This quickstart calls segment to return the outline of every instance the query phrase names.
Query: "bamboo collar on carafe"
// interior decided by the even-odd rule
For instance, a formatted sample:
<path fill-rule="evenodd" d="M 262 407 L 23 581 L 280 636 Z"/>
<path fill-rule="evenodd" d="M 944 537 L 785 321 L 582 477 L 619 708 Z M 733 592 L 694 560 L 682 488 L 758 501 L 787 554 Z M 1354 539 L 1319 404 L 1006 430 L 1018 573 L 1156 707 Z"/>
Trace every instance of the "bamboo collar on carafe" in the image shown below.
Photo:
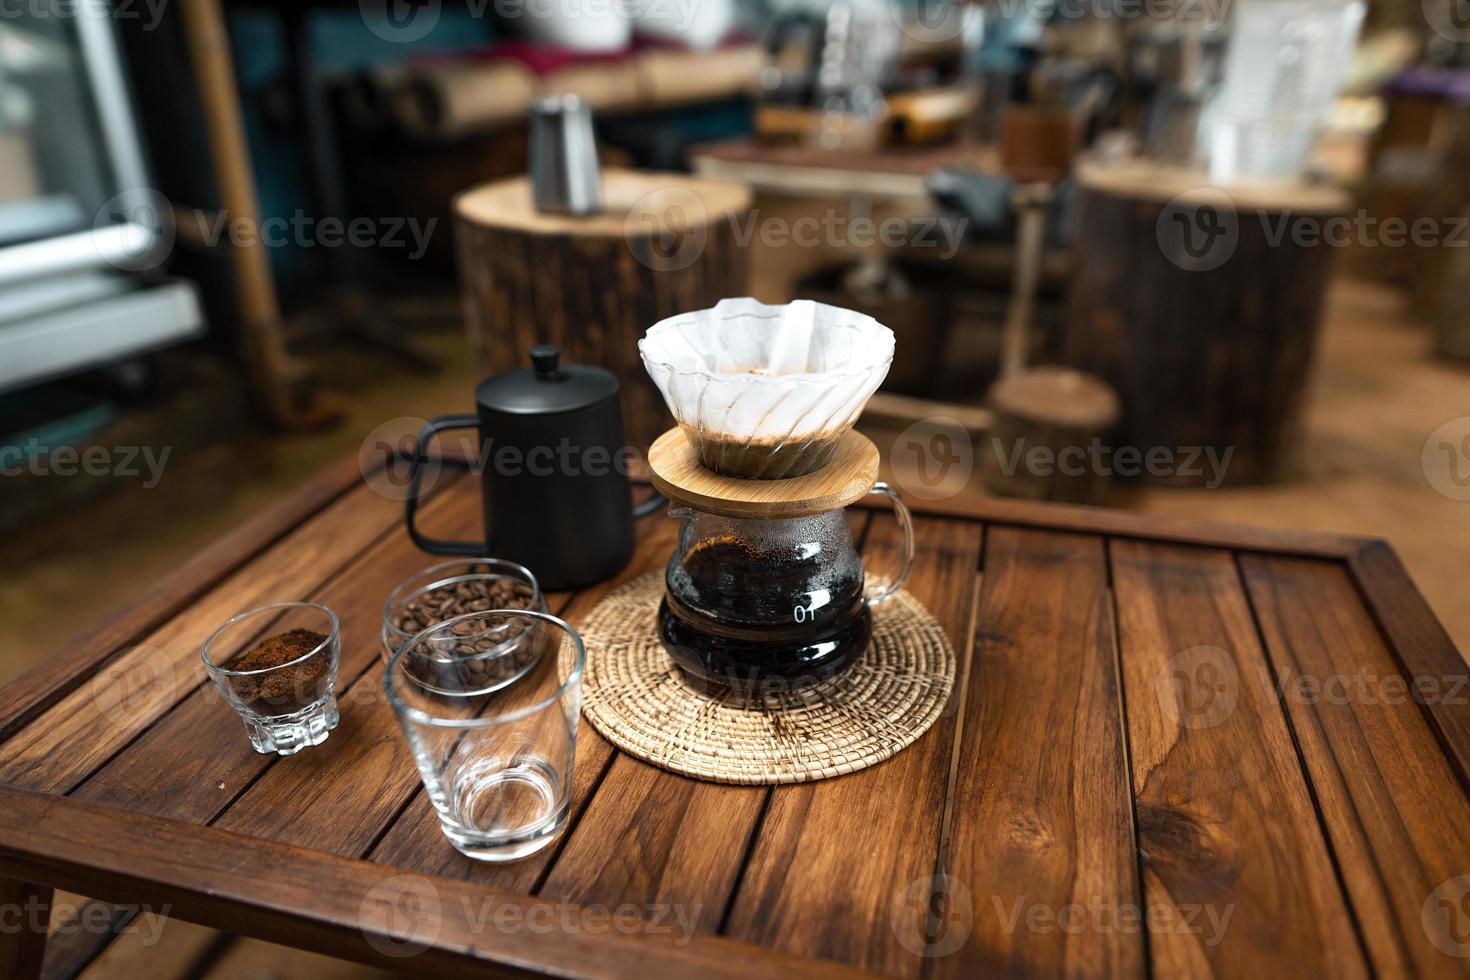
<path fill-rule="evenodd" d="M 879 451 L 869 438 L 852 429 L 842 436 L 829 463 L 815 472 L 793 478 L 770 480 L 740 478 L 718 474 L 702 465 L 682 430 L 676 427 L 664 433 L 652 445 L 647 456 L 654 487 L 674 504 L 688 506 L 706 513 L 738 518 L 795 518 L 841 509 L 867 495 L 879 477 Z"/>

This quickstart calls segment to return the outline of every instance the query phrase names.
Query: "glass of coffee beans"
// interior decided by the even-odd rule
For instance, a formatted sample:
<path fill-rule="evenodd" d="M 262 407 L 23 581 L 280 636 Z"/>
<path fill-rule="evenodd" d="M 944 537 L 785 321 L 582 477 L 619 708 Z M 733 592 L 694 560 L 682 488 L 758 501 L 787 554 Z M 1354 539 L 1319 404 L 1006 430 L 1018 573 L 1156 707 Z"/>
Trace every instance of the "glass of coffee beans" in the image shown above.
<path fill-rule="evenodd" d="M 414 637 L 428 628 L 458 616 L 492 610 L 524 610 L 546 614 L 548 606 L 533 573 L 522 565 L 501 559 L 477 558 L 438 563 L 406 579 L 395 588 L 385 603 L 381 636 L 384 661 Z M 490 691 L 509 684 L 534 666 L 534 648 L 516 635 L 518 620 L 510 619 L 500 632 L 479 632 L 450 647 L 443 644 L 436 645 L 436 654 L 449 660 L 435 667 L 436 677 L 448 670 L 460 675 L 460 682 L 473 690 Z"/>

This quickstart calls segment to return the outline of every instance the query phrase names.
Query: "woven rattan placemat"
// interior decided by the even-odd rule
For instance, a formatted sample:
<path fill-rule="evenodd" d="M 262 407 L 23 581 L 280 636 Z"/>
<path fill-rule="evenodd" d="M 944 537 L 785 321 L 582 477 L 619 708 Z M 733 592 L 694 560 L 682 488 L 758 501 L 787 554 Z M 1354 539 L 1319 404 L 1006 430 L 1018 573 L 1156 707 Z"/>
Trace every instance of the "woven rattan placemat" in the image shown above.
<path fill-rule="evenodd" d="M 906 591 L 874 609 L 873 637 L 864 655 L 842 674 L 812 686 L 751 699 L 716 699 L 692 687 L 661 646 L 655 616 L 664 591 L 663 574 L 655 571 L 609 593 L 580 627 L 588 651 L 582 710 L 593 726 L 615 746 L 652 764 L 691 777 L 725 783 L 772 784 L 810 781 L 856 771 L 887 759 L 919 738 L 942 713 L 954 686 L 956 658 L 941 625 Z"/>

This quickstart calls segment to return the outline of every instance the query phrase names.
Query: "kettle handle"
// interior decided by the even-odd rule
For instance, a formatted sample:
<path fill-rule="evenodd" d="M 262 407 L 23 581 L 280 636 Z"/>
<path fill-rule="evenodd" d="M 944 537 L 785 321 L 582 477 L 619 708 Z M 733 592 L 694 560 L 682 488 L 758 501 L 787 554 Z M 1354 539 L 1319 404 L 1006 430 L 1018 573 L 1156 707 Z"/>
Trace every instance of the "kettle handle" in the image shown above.
<path fill-rule="evenodd" d="M 877 605 L 891 599 L 905 583 L 910 574 L 915 553 L 915 540 L 911 513 L 894 488 L 885 482 L 877 482 L 868 493 L 882 495 L 889 498 L 902 533 L 903 539 L 900 554 L 900 566 L 897 573 L 888 584 L 873 594 L 865 594 L 864 601 L 869 607 Z"/>
<path fill-rule="evenodd" d="M 410 538 L 422 550 L 432 553 L 476 557 L 481 556 L 485 549 L 484 541 L 476 542 L 463 542 L 431 538 L 420 534 L 415 525 L 415 517 L 420 501 L 420 484 L 422 464 L 427 461 L 426 452 L 428 445 L 435 435 L 444 430 L 479 427 L 478 415 L 450 415 L 428 420 L 419 432 L 413 459 L 405 505 L 405 520 Z"/>

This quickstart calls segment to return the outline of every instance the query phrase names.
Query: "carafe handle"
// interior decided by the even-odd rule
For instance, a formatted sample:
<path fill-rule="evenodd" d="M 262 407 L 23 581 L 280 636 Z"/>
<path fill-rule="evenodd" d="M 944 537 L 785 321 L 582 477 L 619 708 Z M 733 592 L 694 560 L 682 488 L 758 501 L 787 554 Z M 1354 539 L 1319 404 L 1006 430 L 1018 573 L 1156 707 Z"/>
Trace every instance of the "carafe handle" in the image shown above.
<path fill-rule="evenodd" d="M 865 593 L 864 600 L 869 607 L 874 606 L 886 601 L 894 596 L 906 581 L 911 571 L 915 550 L 915 541 L 911 513 L 894 488 L 885 482 L 877 482 L 868 493 L 887 496 L 891 503 L 903 537 L 900 553 L 901 564 L 897 573 L 885 587 L 874 593 L 869 594 Z"/>

